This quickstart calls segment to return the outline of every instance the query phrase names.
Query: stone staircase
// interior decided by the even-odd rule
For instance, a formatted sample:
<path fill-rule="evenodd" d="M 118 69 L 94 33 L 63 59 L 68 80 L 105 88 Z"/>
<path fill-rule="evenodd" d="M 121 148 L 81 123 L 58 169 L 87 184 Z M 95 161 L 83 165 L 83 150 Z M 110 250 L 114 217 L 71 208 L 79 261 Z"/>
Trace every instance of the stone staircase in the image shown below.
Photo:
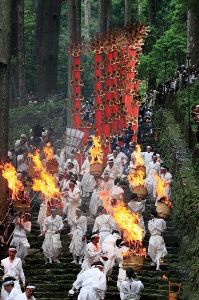
<path fill-rule="evenodd" d="M 63 249 L 60 261 L 60 264 L 45 265 L 44 257 L 41 248 L 43 238 L 39 238 L 39 226 L 37 223 L 37 219 L 39 208 L 39 201 L 37 201 L 32 211 L 32 231 L 29 236 L 29 240 L 31 245 L 30 254 L 27 259 L 24 269 L 27 280 L 34 283 L 37 288 L 36 295 L 36 299 L 45 300 L 72 299 L 68 296 L 68 292 L 76 278 L 76 276 L 80 269 L 80 265 L 71 264 L 72 257 L 68 250 L 70 241 L 67 236 L 69 229 L 66 223 L 61 237 Z M 168 299 L 168 280 L 164 280 L 161 276 L 165 275 L 173 282 L 178 283 L 184 280 L 181 275 L 178 259 L 178 239 L 171 219 L 167 221 L 167 229 L 164 237 L 168 253 L 161 268 L 161 271 L 155 271 L 155 268 L 151 266 L 151 261 L 147 256 L 143 269 L 138 274 L 138 278 L 141 279 L 145 287 L 141 300 L 164 300 Z M 120 299 L 116 284 L 118 271 L 118 267 L 115 267 L 112 275 L 113 281 L 108 283 L 108 289 L 106 295 L 106 299 L 113 300 Z M 150 212 L 154 206 L 154 201 L 148 197 L 146 204 L 146 210 L 144 215 L 145 223 L 145 227 L 147 228 Z M 150 145 L 155 146 L 151 137 L 143 142 L 143 146 Z M 149 233 L 147 232 L 144 242 L 144 246 L 148 247 Z M 84 202 L 84 206 L 88 208 L 89 198 L 81 200 Z M 92 222 L 89 223 L 89 233 L 92 228 Z M 179 299 L 184 299 L 182 294 Z M 89 212 L 87 208 L 85 212 Z"/>

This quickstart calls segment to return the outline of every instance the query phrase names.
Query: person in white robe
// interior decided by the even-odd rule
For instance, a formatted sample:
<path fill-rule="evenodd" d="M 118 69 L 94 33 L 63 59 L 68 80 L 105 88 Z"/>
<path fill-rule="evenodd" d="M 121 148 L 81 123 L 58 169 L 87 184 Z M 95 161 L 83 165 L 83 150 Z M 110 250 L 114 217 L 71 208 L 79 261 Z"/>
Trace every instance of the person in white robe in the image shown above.
<path fill-rule="evenodd" d="M 28 153 L 26 150 L 25 152 L 17 156 L 17 172 L 22 173 L 27 172 L 28 168 Z"/>
<path fill-rule="evenodd" d="M 76 216 L 74 217 L 72 227 L 70 232 L 69 235 L 71 239 L 71 242 L 69 248 L 71 254 L 72 252 L 73 258 L 73 262 L 71 263 L 78 263 L 78 258 L 81 265 L 85 249 L 86 243 L 87 222 L 87 218 L 84 216 L 82 216 L 82 213 L 80 209 L 78 207 L 76 210 Z"/>
<path fill-rule="evenodd" d="M 64 168 L 64 172 L 65 172 L 70 176 L 73 174 L 77 174 L 77 171 L 73 163 L 69 161 L 70 162 L 66 162 Z"/>
<path fill-rule="evenodd" d="M 37 221 L 40 226 L 40 235 L 38 236 L 42 236 L 44 229 L 44 223 L 47 216 L 47 205 L 45 201 L 45 199 L 46 198 L 42 197 L 42 203 L 41 201 L 39 212 Z"/>
<path fill-rule="evenodd" d="M 67 218 L 68 224 L 72 227 L 74 217 L 76 216 L 76 211 L 77 207 L 81 205 L 80 190 L 78 186 L 76 185 L 76 181 L 72 179 L 71 179 L 69 183 L 69 187 L 68 191 L 65 192 L 65 198 L 66 200 L 64 204 L 64 210 L 65 212 L 67 207 Z"/>
<path fill-rule="evenodd" d="M 126 271 L 123 267 L 123 258 L 125 254 L 129 251 L 129 247 L 127 247 L 122 239 L 118 239 L 117 241 L 116 239 L 116 261 L 118 262 L 119 268 L 118 276 L 117 280 L 117 284 L 118 290 L 120 290 L 121 284 L 126 278 Z"/>
<path fill-rule="evenodd" d="M 124 190 L 121 188 L 120 183 L 121 180 L 119 178 L 115 179 L 114 184 L 114 185 L 111 190 L 110 197 L 113 199 L 121 200 L 124 199 Z"/>
<path fill-rule="evenodd" d="M 81 185 L 83 193 L 83 196 L 89 196 L 93 191 L 96 184 L 96 182 L 94 176 L 90 174 L 90 166 L 89 157 L 87 157 L 84 162 L 81 169 L 81 173 L 80 173 L 82 176 Z"/>
<path fill-rule="evenodd" d="M 102 244 L 105 239 L 115 228 L 115 224 L 113 220 L 112 216 L 108 215 L 106 212 L 106 211 L 103 206 L 100 206 L 98 209 L 98 216 L 95 220 L 95 222 L 93 228 L 93 232 L 94 232 L 98 231 L 99 233 L 100 241 L 100 245 L 102 245 Z"/>
<path fill-rule="evenodd" d="M 25 292 L 17 296 L 18 297 L 14 300 L 36 300 L 36 297 L 35 299 L 34 295 L 36 288 L 34 285 L 35 284 L 29 283 L 28 283 L 26 287 Z"/>
<path fill-rule="evenodd" d="M 81 270 L 78 276 L 84 272 L 86 270 L 90 269 L 92 264 L 97 261 L 100 260 L 101 256 L 101 248 L 99 242 L 99 235 L 97 232 L 93 232 L 90 239 L 91 240 L 87 245 L 85 249 L 84 258 L 81 268 Z"/>
<path fill-rule="evenodd" d="M 113 164 L 115 163 L 114 162 L 112 158 L 109 158 L 107 167 L 105 168 L 103 173 L 102 176 L 103 178 L 104 176 L 105 175 L 103 174 L 108 173 L 110 177 L 113 181 L 117 178 L 120 178 L 122 174 L 122 168 L 118 168 L 118 166 Z"/>
<path fill-rule="evenodd" d="M 107 236 L 104 240 L 102 244 L 102 249 L 103 255 L 104 255 L 108 258 L 104 263 L 104 272 L 108 279 L 109 281 L 112 271 L 112 269 L 115 263 L 116 255 L 116 243 L 117 239 L 121 239 L 121 238 L 118 231 L 115 230 Z"/>
<path fill-rule="evenodd" d="M 156 265 L 156 270 L 160 270 L 160 264 L 161 258 L 162 258 L 167 255 L 167 252 L 164 240 L 162 235 L 163 233 L 166 229 L 166 223 L 162 218 L 158 218 L 157 213 L 155 211 L 151 214 L 153 219 L 148 222 L 148 229 L 151 235 L 149 240 L 148 253 L 152 260 L 152 265 Z"/>
<path fill-rule="evenodd" d="M 165 166 L 161 166 L 160 173 L 161 175 L 160 176 L 163 181 L 164 181 L 165 185 L 165 197 L 166 195 L 169 199 L 171 196 L 171 190 L 172 176 L 170 172 L 169 173 L 169 168 Z"/>
<path fill-rule="evenodd" d="M 3 280 L 2 285 L 2 289 L 3 287 L 7 294 L 7 300 L 16 300 L 16 297 L 20 294 L 22 294 L 21 290 L 15 287 L 14 288 L 14 284 L 15 278 L 11 277 L 7 277 Z"/>
<path fill-rule="evenodd" d="M 30 247 L 30 245 L 27 238 L 27 234 L 31 232 L 31 228 L 30 215 L 29 213 L 25 213 L 24 216 L 20 215 L 15 218 L 14 220 L 15 228 L 13 233 L 13 237 L 11 242 L 11 246 L 12 245 L 16 246 L 17 253 L 17 257 L 19 257 L 23 262 L 28 253 L 28 251 Z"/>
<path fill-rule="evenodd" d="M 100 193 L 103 189 L 103 180 L 102 182 L 101 178 L 96 178 L 96 184 L 94 189 L 92 193 L 89 205 L 89 210 L 91 218 L 92 217 L 96 217 L 97 211 L 99 206 L 102 206 L 102 202 L 100 198 Z"/>
<path fill-rule="evenodd" d="M 62 172 L 64 171 L 64 167 L 65 163 L 63 159 L 63 155 L 61 155 L 61 149 L 57 149 L 56 151 L 56 155 L 55 153 L 54 158 L 57 162 L 59 166 L 58 169 L 58 173 Z"/>
<path fill-rule="evenodd" d="M 69 293 L 70 296 L 73 296 L 78 289 L 81 288 L 80 292 L 77 299 L 80 300 L 103 300 L 105 296 L 106 286 L 106 277 L 104 273 L 103 272 L 103 263 L 99 261 L 93 264 L 91 269 L 87 270 L 79 276 L 78 276 L 76 281 L 73 284 L 73 286 Z"/>
<path fill-rule="evenodd" d="M 117 155 L 119 154 L 117 150 L 115 148 L 112 152 L 112 154 L 108 157 L 112 159 L 113 159 L 114 167 L 115 165 L 122 174 L 122 168 L 121 159 L 121 155 Z"/>
<path fill-rule="evenodd" d="M 146 151 L 144 152 L 142 152 L 142 156 L 144 160 L 144 162 L 145 168 L 148 164 L 148 163 L 152 162 L 152 158 L 154 153 L 152 150 L 152 147 L 151 146 L 147 146 L 146 149 Z"/>
<path fill-rule="evenodd" d="M 16 257 L 16 252 L 17 254 L 16 247 L 14 246 L 10 246 L 8 250 L 8 254 L 9 256 L 1 261 L 1 265 L 3 269 L 4 273 L 3 278 L 4 279 L 7 277 L 12 277 L 15 279 L 14 283 L 14 287 L 20 291 L 21 291 L 21 286 L 20 288 L 19 280 L 22 281 L 24 287 L 25 285 L 25 277 L 22 266 L 22 262 L 20 258 Z M 8 294 L 3 287 L 1 290 L 1 300 L 7 300 Z"/>
<path fill-rule="evenodd" d="M 114 185 L 114 180 L 110 178 L 110 176 L 109 172 L 104 172 L 104 174 L 102 186 L 103 186 L 103 190 L 109 192 L 107 193 L 111 194 L 112 189 Z"/>
<path fill-rule="evenodd" d="M 77 174 L 79 174 L 80 170 L 79 164 L 77 160 L 75 158 L 75 154 L 72 152 L 71 151 L 70 157 L 66 160 L 65 167 L 66 169 L 67 167 L 69 162 L 73 163 L 76 175 Z"/>
<path fill-rule="evenodd" d="M 54 263 L 59 263 L 59 262 L 58 258 L 62 247 L 60 237 L 60 233 L 64 227 L 63 222 L 61 216 L 57 215 L 55 207 L 51 207 L 51 216 L 47 217 L 44 224 L 44 228 L 43 235 L 45 234 L 45 238 L 42 247 L 45 256 L 46 262 L 46 264 L 49 259 L 49 263 L 56 262 Z"/>
<path fill-rule="evenodd" d="M 160 172 L 160 164 L 157 160 L 157 155 L 155 154 L 153 154 L 152 158 L 152 162 L 149 162 L 146 168 L 146 181 L 145 179 L 147 189 L 149 194 L 151 194 L 153 193 L 154 177 L 154 170 L 159 176 Z"/>
<path fill-rule="evenodd" d="M 144 288 L 144 287 L 143 283 L 139 280 L 136 279 L 136 276 L 134 270 L 131 268 L 127 268 L 126 273 L 126 280 L 121 283 L 120 292 L 120 299 L 123 300 L 139 300 L 141 297 L 141 293 Z"/>

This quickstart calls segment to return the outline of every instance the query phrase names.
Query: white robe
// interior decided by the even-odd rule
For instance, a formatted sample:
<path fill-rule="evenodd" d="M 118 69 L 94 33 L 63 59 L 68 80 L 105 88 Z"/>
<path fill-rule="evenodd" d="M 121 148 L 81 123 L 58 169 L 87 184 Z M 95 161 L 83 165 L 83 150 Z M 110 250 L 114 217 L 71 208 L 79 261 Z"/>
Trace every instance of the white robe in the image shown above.
<path fill-rule="evenodd" d="M 172 182 L 172 177 L 171 173 L 167 171 L 165 174 L 161 174 L 161 179 L 164 181 L 165 185 L 165 191 L 166 197 L 167 195 L 170 199 L 171 195 L 171 186 L 170 186 Z"/>
<path fill-rule="evenodd" d="M 76 186 L 75 186 L 74 190 L 69 189 L 68 194 L 66 198 L 66 204 L 68 209 L 67 211 L 67 215 L 68 223 L 71 227 L 72 226 L 73 220 L 76 215 L 76 210 L 79 205 L 81 205 L 80 193 L 80 189 Z"/>
<path fill-rule="evenodd" d="M 47 216 L 47 206 L 43 201 L 40 205 L 40 211 L 39 209 L 38 219 L 37 221 L 40 226 L 40 230 L 42 234 L 43 231 L 44 223 Z"/>
<path fill-rule="evenodd" d="M 124 191 L 120 186 L 114 185 L 111 191 L 111 198 L 114 199 L 122 200 L 124 197 Z"/>
<path fill-rule="evenodd" d="M 124 252 L 125 254 L 128 250 L 129 252 L 129 248 L 124 245 L 120 248 L 116 247 L 116 259 L 119 265 L 119 270 L 117 282 L 117 286 L 120 291 L 121 284 L 126 278 L 126 271 L 127 270 L 123 269 L 123 260 Z"/>
<path fill-rule="evenodd" d="M 77 218 L 77 215 L 73 220 L 72 229 L 70 233 L 71 235 L 72 233 L 72 239 L 69 247 L 70 253 L 72 253 L 74 256 L 79 257 L 83 256 L 85 248 L 86 238 L 83 242 L 82 239 L 84 235 L 85 237 L 87 230 L 87 218 L 84 216 L 80 216 L 80 218 Z"/>
<path fill-rule="evenodd" d="M 120 299 L 123 300 L 139 300 L 141 296 L 141 292 L 144 288 L 144 286 L 140 280 L 131 279 L 127 279 L 121 283 L 120 294 Z"/>
<path fill-rule="evenodd" d="M 104 299 L 104 295 L 106 290 L 106 277 L 103 272 L 102 272 L 97 268 L 94 268 L 90 269 L 85 271 L 85 272 L 78 276 L 77 280 L 74 282 L 73 287 L 78 290 L 81 286 L 81 288 L 80 292 L 78 296 L 78 300 L 99 300 Z"/>
<path fill-rule="evenodd" d="M 64 225 L 63 224 L 62 218 L 58 215 L 56 215 L 54 219 L 52 216 L 47 217 L 44 224 L 44 231 L 46 231 L 45 236 L 45 238 L 42 247 L 44 254 L 47 258 L 52 258 L 57 259 L 58 256 L 62 247 L 60 239 L 60 233 L 55 233 L 56 231 L 61 230 L 62 230 Z"/>
<path fill-rule="evenodd" d="M 108 276 L 110 276 L 112 271 L 112 269 L 115 263 L 116 255 L 116 241 L 121 237 L 117 234 L 109 234 L 104 240 L 102 244 L 102 250 L 105 255 L 108 259 L 108 260 L 104 262 L 104 273 Z"/>
<path fill-rule="evenodd" d="M 110 178 L 110 179 L 115 180 L 116 178 L 120 178 L 122 174 L 122 169 L 119 169 L 117 165 L 113 165 L 112 169 L 111 167 L 110 169 L 109 164 L 104 170 L 103 175 L 102 173 L 102 177 L 104 177 L 104 174 L 107 173 L 109 174 Z"/>
<path fill-rule="evenodd" d="M 74 164 L 75 173 L 78 174 L 79 174 L 79 170 L 80 170 L 78 161 L 75 159 L 67 159 L 65 164 L 64 168 L 67 169 L 68 163 L 71 162 Z"/>
<path fill-rule="evenodd" d="M 86 270 L 90 269 L 92 264 L 97 261 L 100 260 L 101 250 L 99 243 L 95 246 L 91 241 L 90 243 L 88 243 L 85 249 L 85 253 L 84 260 L 82 264 L 82 268 L 78 276 Z"/>
<path fill-rule="evenodd" d="M 90 201 L 89 207 L 90 215 L 92 216 L 96 216 L 98 207 L 103 205 L 102 202 L 102 200 L 100 198 L 101 187 L 97 187 L 95 188 L 94 188 Z"/>
<path fill-rule="evenodd" d="M 7 300 L 16 300 L 17 296 L 22 294 L 21 290 L 19 290 L 19 289 L 14 287 L 10 293 L 9 292 Z"/>
<path fill-rule="evenodd" d="M 115 225 L 111 216 L 106 214 L 101 214 L 103 215 L 99 215 L 95 220 L 94 226 L 93 228 L 93 232 L 98 231 L 99 231 L 100 241 L 101 246 L 103 242 L 106 237 L 110 234 L 113 229 L 115 229 Z"/>
<path fill-rule="evenodd" d="M 16 299 L 14 300 L 27 300 L 26 293 L 21 293 L 23 294 L 18 295 Z M 37 299 L 33 296 L 31 296 L 30 300 L 35 300 Z"/>
<path fill-rule="evenodd" d="M 82 166 L 81 173 L 83 176 L 81 182 L 82 189 L 83 191 L 83 195 L 87 193 L 91 193 L 93 190 L 96 184 L 96 182 L 94 176 L 90 174 L 90 165 L 89 160 L 87 157 Z"/>
<path fill-rule="evenodd" d="M 22 218 L 21 220 L 21 224 L 25 227 L 23 228 L 22 229 L 18 223 L 17 225 L 17 220 L 20 218 L 16 217 L 14 221 L 15 227 L 13 234 L 13 239 L 12 237 L 11 245 L 12 245 L 16 246 L 17 254 L 15 255 L 23 260 L 28 254 L 28 250 L 30 247 L 30 245 L 27 238 L 27 233 L 30 233 L 31 231 L 31 222 L 29 221 L 24 222 Z"/>
<path fill-rule="evenodd" d="M 144 162 L 145 168 L 148 164 L 148 163 L 152 162 L 152 157 L 154 153 L 155 152 L 142 152 L 142 156 L 144 160 Z"/>
<path fill-rule="evenodd" d="M 153 192 L 154 180 L 154 176 L 153 178 L 154 170 L 159 176 L 160 170 L 160 163 L 156 161 L 156 162 L 155 164 L 152 160 L 152 162 L 149 162 L 146 168 L 146 181 L 145 179 L 147 189 L 149 194 L 152 194 Z"/>
<path fill-rule="evenodd" d="M 148 222 L 148 228 L 151 235 L 150 240 L 149 238 L 148 254 L 151 258 L 154 263 L 157 263 L 158 259 L 159 260 L 166 255 L 167 255 L 167 251 L 165 245 L 163 237 L 161 235 L 166 229 L 166 223 L 163 219 L 155 218 Z"/>
<path fill-rule="evenodd" d="M 23 271 L 21 259 L 17 257 L 16 256 L 12 263 L 9 258 L 10 257 L 4 258 L 6 259 L 1 260 L 1 265 L 3 266 L 4 272 L 3 279 L 5 279 L 7 277 L 14 277 L 15 279 L 14 285 L 20 292 L 21 290 L 19 283 L 19 280 L 21 280 L 24 286 L 25 284 L 25 276 Z M 2 286 L 1 295 L 2 300 L 6 300 L 8 295 L 8 294 Z"/>

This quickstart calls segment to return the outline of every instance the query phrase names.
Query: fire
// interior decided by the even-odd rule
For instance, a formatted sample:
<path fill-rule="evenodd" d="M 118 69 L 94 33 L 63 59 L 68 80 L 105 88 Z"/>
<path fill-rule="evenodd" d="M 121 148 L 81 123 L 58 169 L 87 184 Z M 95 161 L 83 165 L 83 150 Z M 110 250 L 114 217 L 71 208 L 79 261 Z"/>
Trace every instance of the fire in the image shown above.
<path fill-rule="evenodd" d="M 9 189 L 12 191 L 12 196 L 11 196 L 13 200 L 19 200 L 20 198 L 20 192 L 24 191 L 24 187 L 22 183 L 17 177 L 17 172 L 14 167 L 11 163 L 6 163 L 1 165 L 0 164 L 0 169 L 2 169 L 2 176 L 7 180 Z"/>
<path fill-rule="evenodd" d="M 162 277 L 164 280 L 168 280 L 168 277 L 164 274 Z"/>
<path fill-rule="evenodd" d="M 38 151 L 33 155 L 31 155 L 34 164 L 34 168 L 37 173 L 38 174 L 36 178 L 33 178 L 33 187 L 32 187 L 34 191 L 40 191 L 47 197 L 51 198 L 60 199 L 61 194 L 58 187 L 56 186 L 56 182 L 54 177 L 50 174 L 48 172 L 43 165 L 41 160 L 39 152 Z"/>
<path fill-rule="evenodd" d="M 139 170 L 139 168 L 134 170 L 133 169 L 132 173 L 129 173 L 128 178 L 128 179 L 130 186 L 135 187 L 140 185 L 144 185 L 145 183 L 145 174 L 144 170 L 140 168 Z"/>
<path fill-rule="evenodd" d="M 152 175 L 156 183 L 156 193 L 157 199 L 159 199 L 166 196 L 165 185 L 165 183 L 158 174 L 154 174 Z"/>
<path fill-rule="evenodd" d="M 143 231 L 139 223 L 139 216 L 128 209 L 123 201 L 115 201 L 117 202 L 111 204 L 111 201 L 110 201 L 108 192 L 104 191 L 100 193 L 100 199 L 102 200 L 104 208 L 105 208 L 110 215 L 111 215 L 118 226 L 123 233 L 123 237 L 124 241 L 132 243 L 134 241 L 139 241 L 141 242 L 143 238 Z"/>
<path fill-rule="evenodd" d="M 89 154 L 91 155 L 91 159 L 90 164 L 93 164 L 97 163 L 102 164 L 103 162 L 103 154 L 102 147 L 100 143 L 100 137 L 98 137 L 92 136 L 93 144 L 89 150 Z"/>
<path fill-rule="evenodd" d="M 141 153 L 141 147 L 138 143 L 135 147 L 135 150 L 132 155 L 135 161 L 135 164 L 139 166 L 144 166 L 144 160 Z"/>
<path fill-rule="evenodd" d="M 133 256 L 145 256 L 146 258 L 147 254 L 146 248 L 143 248 L 141 243 L 139 244 L 140 243 L 135 243 L 132 247 L 125 251 L 125 249 L 122 253 L 123 258 Z"/>
<path fill-rule="evenodd" d="M 50 143 L 47 143 L 45 147 L 43 149 L 46 159 L 47 162 L 53 159 L 54 157 L 53 148 L 52 148 Z"/>

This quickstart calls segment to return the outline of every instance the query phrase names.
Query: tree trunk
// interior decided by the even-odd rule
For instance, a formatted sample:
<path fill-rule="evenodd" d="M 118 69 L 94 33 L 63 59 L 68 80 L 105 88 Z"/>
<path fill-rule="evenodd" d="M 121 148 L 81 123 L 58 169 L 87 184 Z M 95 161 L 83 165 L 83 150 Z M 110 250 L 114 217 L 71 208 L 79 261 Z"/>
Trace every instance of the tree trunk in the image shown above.
<path fill-rule="evenodd" d="M 9 103 L 9 70 L 10 64 L 11 42 L 11 8 L 12 0 L 0 0 L 0 21 L 1 19 L 0 26 L 0 101 L 1 105 L 0 112 L 0 124 L 1 128 L 0 133 L 0 160 L 5 161 L 7 157 L 8 145 L 8 135 Z M 7 195 L 7 184 L 3 179 L 1 174 L 0 176 L 0 222 L 4 218 L 8 208 Z"/>
<path fill-rule="evenodd" d="M 155 25 L 156 23 L 156 0 L 148 0 L 149 14 L 150 23 L 151 25 Z"/>
<path fill-rule="evenodd" d="M 36 26 L 36 37 L 35 41 L 36 47 L 37 80 L 36 90 L 36 94 L 39 99 L 41 99 L 52 93 L 56 92 L 57 88 L 57 80 L 58 58 L 59 40 L 60 20 L 61 4 L 61 0 L 52 1 L 50 0 L 44 0 L 42 1 L 38 0 L 37 3 Z"/>
<path fill-rule="evenodd" d="M 188 11 L 187 26 L 187 52 L 189 53 L 191 60 L 191 64 L 195 64 L 198 62 L 199 58 L 199 10 L 195 9 L 191 9 Z"/>
<path fill-rule="evenodd" d="M 99 32 L 102 37 L 105 33 L 106 34 L 110 27 L 111 17 L 111 11 L 112 1 L 110 0 L 99 0 L 98 5 L 99 5 L 98 10 L 98 14 Z"/>
<path fill-rule="evenodd" d="M 78 39 L 77 38 L 77 24 L 76 17 L 77 19 L 76 9 L 76 4 L 74 0 L 67 0 L 67 4 L 68 8 L 67 10 L 68 16 L 67 14 L 68 24 L 68 47 L 69 47 L 74 44 L 77 43 Z M 72 56 L 69 52 L 68 55 L 68 77 L 67 96 L 67 126 L 70 127 L 72 126 L 72 97 L 71 89 L 72 69 Z"/>
<path fill-rule="evenodd" d="M 90 0 L 84 0 L 84 16 L 85 32 L 85 39 L 88 40 L 89 40 L 89 27 L 90 21 L 89 23 L 90 15 Z"/>
<path fill-rule="evenodd" d="M 125 0 L 125 16 L 124 25 L 131 24 L 131 0 Z"/>
<path fill-rule="evenodd" d="M 81 0 L 75 0 L 76 12 L 76 29 L 77 41 L 80 42 L 81 40 Z"/>
<path fill-rule="evenodd" d="M 19 69 L 19 106 L 26 104 L 26 92 L 25 73 L 25 54 L 24 35 L 24 0 L 18 0 L 18 5 L 17 9 L 18 13 L 18 49 Z"/>

